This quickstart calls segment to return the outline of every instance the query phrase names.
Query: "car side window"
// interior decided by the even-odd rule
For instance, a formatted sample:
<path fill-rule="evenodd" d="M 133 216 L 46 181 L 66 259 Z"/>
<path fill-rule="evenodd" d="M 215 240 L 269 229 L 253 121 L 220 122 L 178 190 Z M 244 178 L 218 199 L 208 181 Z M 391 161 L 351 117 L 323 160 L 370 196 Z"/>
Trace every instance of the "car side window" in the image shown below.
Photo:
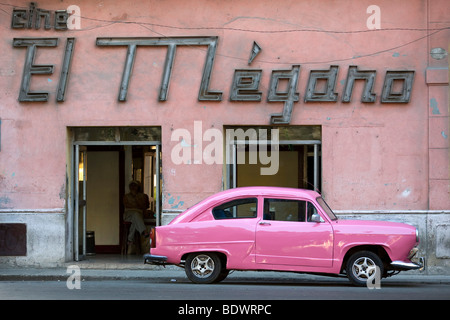
<path fill-rule="evenodd" d="M 307 205 L 307 220 L 308 222 L 312 222 L 314 221 L 313 218 L 314 215 L 318 216 L 318 218 L 320 222 L 324 222 L 324 221 L 320 216 L 315 206 L 310 202 L 308 202 Z"/>
<path fill-rule="evenodd" d="M 301 200 L 281 199 L 265 199 L 264 204 L 264 209 L 263 220 L 269 220 L 284 221 L 311 222 L 313 221 L 312 217 L 319 214 L 316 208 L 311 202 Z M 320 218 L 321 222 L 323 220 Z"/>
<path fill-rule="evenodd" d="M 220 205 L 213 208 L 212 213 L 216 220 L 225 219 L 253 218 L 256 218 L 257 214 L 257 198 L 245 198 L 243 199 L 238 199 L 231 201 L 225 203 Z"/>
<path fill-rule="evenodd" d="M 300 200 L 282 199 L 264 199 L 264 210 L 263 219 L 266 220 L 287 221 L 291 221 L 304 222 L 305 218 L 307 203 L 308 202 Z"/>

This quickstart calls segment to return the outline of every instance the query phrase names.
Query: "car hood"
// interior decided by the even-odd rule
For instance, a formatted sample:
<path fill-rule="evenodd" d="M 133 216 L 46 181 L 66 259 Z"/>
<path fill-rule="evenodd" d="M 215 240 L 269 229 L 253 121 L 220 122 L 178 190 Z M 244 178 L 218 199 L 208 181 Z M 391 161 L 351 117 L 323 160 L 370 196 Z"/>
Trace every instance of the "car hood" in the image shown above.
<path fill-rule="evenodd" d="M 343 232 L 365 233 L 388 234 L 415 234 L 416 228 L 408 224 L 396 222 L 385 221 L 363 220 L 354 220 L 340 219 L 335 221 L 334 228 L 336 232 L 342 231 Z"/>

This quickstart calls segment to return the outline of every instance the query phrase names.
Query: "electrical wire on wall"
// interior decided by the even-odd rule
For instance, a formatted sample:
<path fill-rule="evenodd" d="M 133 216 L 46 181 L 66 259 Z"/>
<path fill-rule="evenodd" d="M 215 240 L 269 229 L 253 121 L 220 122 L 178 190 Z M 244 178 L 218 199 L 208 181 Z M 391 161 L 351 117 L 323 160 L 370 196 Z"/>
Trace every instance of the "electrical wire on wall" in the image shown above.
<path fill-rule="evenodd" d="M 204 26 L 192 27 L 181 27 L 172 25 L 147 22 L 142 22 L 126 20 L 113 20 L 94 18 L 81 15 L 78 17 L 83 20 L 90 21 L 102 24 L 83 29 L 75 29 L 70 31 L 77 32 L 83 32 L 101 28 L 105 28 L 116 24 L 137 25 L 150 31 L 160 37 L 169 37 L 168 35 L 155 30 L 155 28 L 161 28 L 184 31 L 190 31 L 194 30 L 203 31 L 226 31 L 265 34 L 300 33 L 313 33 L 345 35 L 361 34 L 370 33 L 369 34 L 386 32 L 390 33 L 395 32 L 427 32 L 427 35 L 422 35 L 414 39 L 392 47 L 350 57 L 346 57 L 326 60 L 322 61 L 306 61 L 300 62 L 278 61 L 274 60 L 270 61 L 264 60 L 259 60 L 260 63 L 280 65 L 285 65 L 300 64 L 304 65 L 338 63 L 336 62 L 352 61 L 363 58 L 374 56 L 402 48 L 431 37 L 443 31 L 450 29 L 450 26 L 438 28 L 389 28 L 356 30 L 330 30 L 293 28 L 289 29 L 273 30 L 257 30 L 245 28 Z M 0 11 L 9 16 L 12 14 L 12 9 L 27 9 L 27 7 L 17 6 L 5 3 L 0 3 Z M 246 61 L 248 59 L 235 56 L 217 53 L 217 56 L 230 59 Z M 204 51 L 207 49 L 196 47 L 197 50 Z M 1 8 L 3 6 L 9 9 Z"/>

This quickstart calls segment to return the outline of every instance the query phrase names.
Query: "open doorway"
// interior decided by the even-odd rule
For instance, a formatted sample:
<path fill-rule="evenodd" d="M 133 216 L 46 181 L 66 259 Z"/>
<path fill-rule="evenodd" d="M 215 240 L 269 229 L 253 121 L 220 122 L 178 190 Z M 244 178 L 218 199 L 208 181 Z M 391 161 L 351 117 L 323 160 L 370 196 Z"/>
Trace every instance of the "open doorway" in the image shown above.
<path fill-rule="evenodd" d="M 73 140 L 72 144 L 73 156 L 73 188 L 70 196 L 73 200 L 73 205 L 69 211 L 73 217 L 72 221 L 73 233 L 73 256 L 76 261 L 83 260 L 85 256 L 94 253 L 121 253 L 124 245 L 124 233 L 123 214 L 124 210 L 123 199 L 124 194 L 129 192 L 128 186 L 131 181 L 138 181 L 143 193 L 147 194 L 150 200 L 149 208 L 144 212 L 144 222 L 148 228 L 159 224 L 161 203 L 161 157 L 160 128 L 151 127 L 95 128 L 72 128 Z M 95 248 L 90 247 L 88 237 L 95 237 Z M 127 134 L 131 129 L 135 128 L 134 135 Z M 114 141 L 110 141 L 110 134 L 113 133 Z"/>
<path fill-rule="evenodd" d="M 252 186 L 274 186 L 320 190 L 320 166 L 317 170 L 318 178 L 315 186 L 314 149 L 314 145 L 292 144 L 280 144 L 278 153 L 279 155 L 279 165 L 278 172 L 273 175 L 260 175 L 260 169 L 265 166 L 260 163 L 252 164 L 247 161 L 236 166 L 236 178 L 237 187 Z M 245 153 L 245 158 L 249 160 L 250 156 L 249 144 L 242 148 L 238 148 L 238 157 L 240 152 Z M 318 155 L 319 161 L 320 164 L 320 155 Z"/>
<path fill-rule="evenodd" d="M 231 188 L 247 186 L 273 186 L 311 189 L 320 192 L 321 188 L 321 126 L 288 126 L 284 127 L 264 126 L 253 127 L 247 126 L 231 127 L 225 129 L 239 131 L 244 139 L 231 139 L 226 147 L 227 166 L 226 164 L 227 188 Z M 277 152 L 278 166 L 275 174 L 261 175 L 261 168 L 267 167 L 255 153 L 259 152 L 261 141 L 268 145 L 265 149 Z M 278 138 L 275 144 L 271 137 L 274 129 L 278 131 Z M 261 138 L 261 133 L 265 134 Z"/>

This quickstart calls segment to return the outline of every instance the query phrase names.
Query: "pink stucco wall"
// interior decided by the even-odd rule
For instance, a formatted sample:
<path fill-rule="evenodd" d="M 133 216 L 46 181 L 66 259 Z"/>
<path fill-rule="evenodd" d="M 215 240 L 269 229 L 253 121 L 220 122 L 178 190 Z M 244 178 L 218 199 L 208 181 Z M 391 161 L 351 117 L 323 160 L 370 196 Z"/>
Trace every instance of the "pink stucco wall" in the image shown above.
<path fill-rule="evenodd" d="M 162 126 L 163 190 L 166 200 L 169 193 L 183 200 L 185 208 L 222 188 L 222 165 L 174 165 L 169 152 L 177 142 L 170 141 L 172 130 L 179 128 L 193 129 L 194 121 L 202 121 L 204 130 L 212 127 L 222 129 L 224 125 L 269 125 L 270 114 L 282 112 L 283 102 L 266 102 L 272 69 L 291 69 L 294 64 L 301 65 L 298 89 L 301 98 L 295 103 L 290 125 L 322 125 L 322 175 L 323 193 L 333 208 L 347 210 L 421 210 L 450 208 L 449 183 L 448 59 L 436 60 L 430 57 L 430 49 L 440 47 L 448 51 L 450 7 L 446 0 L 424 1 L 331 1 L 212 1 L 208 0 L 188 1 L 38 1 L 38 6 L 53 11 L 76 5 L 81 9 L 81 30 L 11 29 L 11 14 L 14 7 L 28 8 L 29 1 L 4 0 L 0 5 L 0 108 L 1 130 L 0 173 L 0 208 L 63 208 L 66 200 L 67 148 L 67 126 Z M 209 89 L 223 92 L 222 102 L 197 101 L 206 51 L 206 46 L 178 47 L 167 101 L 159 102 L 158 96 L 167 47 L 138 48 L 126 102 L 118 102 L 119 86 L 125 62 L 126 47 L 101 47 L 96 45 L 97 37 L 172 37 L 176 36 L 218 36 L 219 40 Z M 57 48 L 38 48 L 35 64 L 54 64 L 54 72 L 50 75 L 32 76 L 31 90 L 49 92 L 49 102 L 18 102 L 26 48 L 13 48 L 13 38 L 54 37 L 60 40 Z M 339 94 L 337 102 L 313 103 L 303 101 L 310 70 L 328 70 L 331 65 L 339 65 L 339 71 L 335 91 Z M 380 97 L 386 70 L 415 70 L 415 78 L 410 102 L 405 104 L 380 104 Z M 230 89 L 235 69 L 263 69 L 259 90 L 263 93 L 262 102 L 229 102 Z M 377 70 L 374 92 L 378 95 L 375 103 L 360 103 L 362 84 L 356 83 L 351 103 L 341 103 L 347 71 L 352 64 L 363 70 Z M 69 36 L 76 39 L 65 102 L 56 102 L 56 94 L 66 40 Z M 375 3 L 380 9 L 380 30 L 369 30 L 367 8 Z M 250 66 L 247 61 L 254 40 L 263 48 Z"/>

